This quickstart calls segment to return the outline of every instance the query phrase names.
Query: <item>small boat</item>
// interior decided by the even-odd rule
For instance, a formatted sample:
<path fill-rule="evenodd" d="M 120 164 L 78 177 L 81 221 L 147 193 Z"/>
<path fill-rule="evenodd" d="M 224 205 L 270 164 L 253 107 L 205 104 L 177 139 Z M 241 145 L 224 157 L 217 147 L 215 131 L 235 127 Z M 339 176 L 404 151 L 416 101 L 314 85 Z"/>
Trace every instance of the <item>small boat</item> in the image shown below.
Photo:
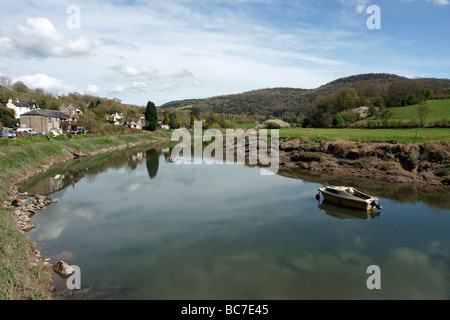
<path fill-rule="evenodd" d="M 168 162 L 171 163 L 177 163 L 177 158 L 173 157 L 169 157 L 171 158 L 168 158 Z"/>
<path fill-rule="evenodd" d="M 81 152 L 81 151 L 79 152 L 75 152 L 73 153 L 76 159 L 77 158 L 83 158 L 89 156 L 86 154 Z"/>
<path fill-rule="evenodd" d="M 323 196 L 325 200 L 331 203 L 351 208 L 368 211 L 376 209 L 382 209 L 377 198 L 363 193 L 351 187 L 341 186 L 327 186 L 319 189 L 319 191 Z"/>

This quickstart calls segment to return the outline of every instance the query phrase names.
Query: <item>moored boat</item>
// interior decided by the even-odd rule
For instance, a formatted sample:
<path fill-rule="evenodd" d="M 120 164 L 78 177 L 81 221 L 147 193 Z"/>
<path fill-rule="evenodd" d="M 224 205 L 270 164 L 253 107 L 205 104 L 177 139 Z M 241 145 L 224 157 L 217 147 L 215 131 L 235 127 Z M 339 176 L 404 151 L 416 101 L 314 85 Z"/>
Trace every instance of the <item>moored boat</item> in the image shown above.
<path fill-rule="evenodd" d="M 370 195 L 365 194 L 359 191 L 352 187 L 340 186 L 327 186 L 325 187 L 319 188 L 319 190 L 325 200 L 331 203 L 351 208 L 367 211 L 377 209 L 381 209 L 378 198 Z"/>
<path fill-rule="evenodd" d="M 73 154 L 75 158 L 83 158 L 88 156 L 87 154 L 83 153 L 80 151 L 78 152 L 74 152 Z"/>

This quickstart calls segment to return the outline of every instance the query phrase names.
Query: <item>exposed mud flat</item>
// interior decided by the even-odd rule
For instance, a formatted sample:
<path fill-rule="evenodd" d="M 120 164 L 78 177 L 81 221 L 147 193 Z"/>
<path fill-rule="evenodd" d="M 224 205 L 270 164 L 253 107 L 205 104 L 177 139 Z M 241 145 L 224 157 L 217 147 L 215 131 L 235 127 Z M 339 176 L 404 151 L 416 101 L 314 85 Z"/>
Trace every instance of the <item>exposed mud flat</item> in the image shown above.
<path fill-rule="evenodd" d="M 289 168 L 298 168 L 320 173 L 329 173 L 341 176 L 351 176 L 398 183 L 409 183 L 436 186 L 450 185 L 450 146 L 445 143 L 432 143 L 416 144 L 382 143 L 342 141 L 325 141 L 319 142 L 304 138 L 280 141 L 280 165 Z"/>

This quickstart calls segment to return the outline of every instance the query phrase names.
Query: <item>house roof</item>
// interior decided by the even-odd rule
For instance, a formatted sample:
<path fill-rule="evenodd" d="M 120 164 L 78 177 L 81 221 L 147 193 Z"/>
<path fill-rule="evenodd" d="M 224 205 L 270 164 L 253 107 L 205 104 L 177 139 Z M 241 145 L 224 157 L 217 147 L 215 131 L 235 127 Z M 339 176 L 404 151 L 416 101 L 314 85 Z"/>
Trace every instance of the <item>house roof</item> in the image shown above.
<path fill-rule="evenodd" d="M 33 109 L 31 108 L 36 108 L 36 104 L 32 102 L 28 103 L 24 102 L 12 101 L 10 102 L 16 106 L 17 107 L 26 108 Z"/>
<path fill-rule="evenodd" d="M 49 118 L 61 118 L 68 119 L 69 117 L 68 115 L 64 113 L 59 111 L 51 110 L 35 109 L 21 116 L 31 115 L 35 115 L 42 116 Z"/>

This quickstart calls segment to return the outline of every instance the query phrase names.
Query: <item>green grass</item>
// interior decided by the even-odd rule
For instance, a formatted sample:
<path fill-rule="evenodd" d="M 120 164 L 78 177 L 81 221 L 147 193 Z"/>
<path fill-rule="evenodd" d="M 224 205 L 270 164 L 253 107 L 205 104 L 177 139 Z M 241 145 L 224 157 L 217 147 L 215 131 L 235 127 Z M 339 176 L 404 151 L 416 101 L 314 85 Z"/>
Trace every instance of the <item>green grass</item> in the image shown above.
<path fill-rule="evenodd" d="M 427 117 L 425 123 L 426 126 L 434 126 L 434 123 L 444 120 L 450 120 L 450 98 L 445 100 L 429 100 L 426 104 L 430 111 L 430 113 Z M 419 124 L 419 120 L 418 109 L 419 105 L 410 105 L 412 106 L 396 107 L 391 108 L 387 109 L 393 114 L 389 119 L 389 123 L 407 123 L 416 122 L 416 126 Z M 358 121 L 357 124 L 366 124 L 372 121 L 377 121 L 381 122 L 381 120 L 376 117 L 370 117 L 370 118 L 363 120 Z"/>
<path fill-rule="evenodd" d="M 409 143 L 442 142 L 450 142 L 450 128 L 422 128 L 400 129 L 351 129 L 349 128 L 335 129 L 291 128 L 289 129 L 280 129 L 280 137 L 294 138 L 305 137 L 315 140 L 327 140 L 331 141 L 342 140 L 346 140 L 366 142 L 386 142 Z"/>
<path fill-rule="evenodd" d="M 46 286 L 52 275 L 40 268 L 34 267 L 30 265 L 30 258 L 34 245 L 30 239 L 16 228 L 14 220 L 12 218 L 13 213 L 9 210 L 0 207 L 0 280 L 0 300 L 10 300 L 19 298 L 24 299 L 45 300 L 52 298 L 45 290 Z"/>
<path fill-rule="evenodd" d="M 430 100 L 426 103 L 431 112 L 428 116 L 426 120 L 428 124 L 432 123 L 434 121 L 444 119 L 450 119 L 450 100 Z M 419 105 L 411 105 L 413 106 L 397 107 L 392 108 L 388 109 L 393 113 L 393 115 L 390 120 L 419 120 L 417 109 Z"/>
<path fill-rule="evenodd" d="M 243 123 L 241 124 L 236 124 L 235 129 L 241 129 L 245 130 L 249 129 L 254 128 L 259 124 L 251 123 Z"/>

